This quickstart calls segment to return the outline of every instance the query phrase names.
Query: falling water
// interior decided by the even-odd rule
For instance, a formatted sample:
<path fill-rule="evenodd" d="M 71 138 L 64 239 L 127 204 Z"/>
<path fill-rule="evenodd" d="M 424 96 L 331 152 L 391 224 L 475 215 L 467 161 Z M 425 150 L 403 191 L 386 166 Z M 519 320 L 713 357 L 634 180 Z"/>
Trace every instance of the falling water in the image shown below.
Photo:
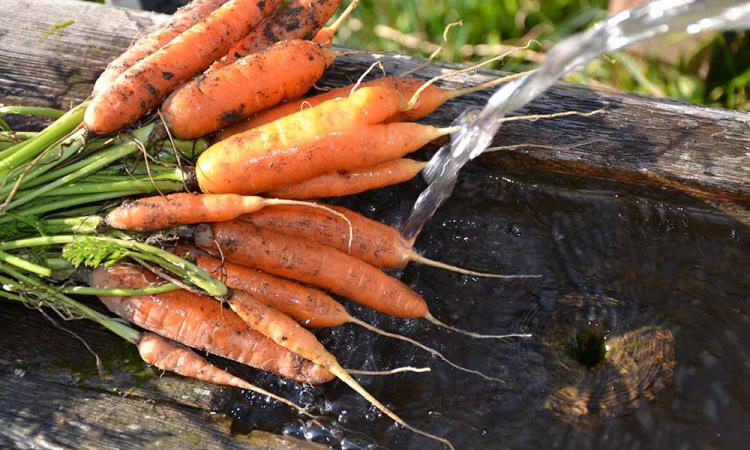
<path fill-rule="evenodd" d="M 572 36 L 560 42 L 551 49 L 544 64 L 536 71 L 525 77 L 500 87 L 482 110 L 469 110 L 456 120 L 462 128 L 452 136 L 451 143 L 445 146 L 433 157 L 423 175 L 429 185 L 416 202 L 409 217 L 402 230 L 404 238 L 415 240 L 423 226 L 433 215 L 437 209 L 451 194 L 456 181 L 458 172 L 467 162 L 480 154 L 489 146 L 500 126 L 500 119 L 509 113 L 522 107 L 536 98 L 567 73 L 580 68 L 603 53 L 613 51 L 653 37 L 672 32 L 683 31 L 693 34 L 712 29 L 745 29 L 750 27 L 750 2 L 726 0 L 655 0 L 640 8 L 624 11 L 607 19 L 586 31 Z"/>

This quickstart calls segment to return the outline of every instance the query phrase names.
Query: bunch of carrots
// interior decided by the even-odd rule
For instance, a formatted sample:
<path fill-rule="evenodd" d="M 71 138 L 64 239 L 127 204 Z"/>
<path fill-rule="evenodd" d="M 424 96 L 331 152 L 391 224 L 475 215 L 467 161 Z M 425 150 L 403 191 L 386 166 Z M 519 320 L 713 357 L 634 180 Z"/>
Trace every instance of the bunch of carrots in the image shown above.
<path fill-rule="evenodd" d="M 503 278 L 533 277 L 480 273 L 424 258 L 395 229 L 346 209 L 308 200 L 354 194 L 406 181 L 416 176 L 427 164 L 403 157 L 453 130 L 415 123 L 453 98 L 507 81 L 511 76 L 461 90 L 444 90 L 427 81 L 406 77 L 381 77 L 302 99 L 341 53 L 330 46 L 335 32 L 359 3 L 353 0 L 331 26 L 323 27 L 339 7 L 341 0 L 291 0 L 281 7 L 279 0 L 196 0 L 176 13 L 167 26 L 140 39 L 101 73 L 89 100 L 66 113 L 42 108 L 4 108 L 0 113 L 41 115 L 57 119 L 40 133 L 0 132 L 0 284 L 0 298 L 48 307 L 96 321 L 137 346 L 144 361 L 163 370 L 210 382 L 254 390 L 311 416 L 304 408 L 220 369 L 192 350 L 204 351 L 303 383 L 320 384 L 339 378 L 400 425 L 452 448 L 449 440 L 411 426 L 369 393 L 352 376 L 365 373 L 341 365 L 308 328 L 333 327 L 349 323 L 417 346 L 455 368 L 495 382 L 496 378 L 455 364 L 438 351 L 408 337 L 385 331 L 351 315 L 331 293 L 385 314 L 406 319 L 424 319 L 439 327 L 478 338 L 525 337 L 516 335 L 482 335 L 445 324 L 433 316 L 421 295 L 381 269 L 398 269 L 415 262 L 475 276 Z M 77 296 L 97 296 L 110 311 L 137 328 L 115 320 L 78 300 Z"/>

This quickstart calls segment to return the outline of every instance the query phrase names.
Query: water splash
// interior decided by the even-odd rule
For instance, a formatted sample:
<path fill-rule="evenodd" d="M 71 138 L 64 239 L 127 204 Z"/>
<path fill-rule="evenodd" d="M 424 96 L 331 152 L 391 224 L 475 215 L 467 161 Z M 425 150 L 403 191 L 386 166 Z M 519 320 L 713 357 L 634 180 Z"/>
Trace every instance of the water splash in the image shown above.
<path fill-rule="evenodd" d="M 693 34 L 712 29 L 750 29 L 750 2 L 731 0 L 655 0 L 640 8 L 624 11 L 601 22 L 586 31 L 567 38 L 553 47 L 548 54 L 545 63 L 536 71 L 525 77 L 502 86 L 496 91 L 482 110 L 469 110 L 456 120 L 461 129 L 452 136 L 451 143 L 445 146 L 433 157 L 425 171 L 424 176 L 429 185 L 416 201 L 409 218 L 402 229 L 402 234 L 407 240 L 414 241 L 424 225 L 429 220 L 440 205 L 451 195 L 459 170 L 470 160 L 482 153 L 491 143 L 500 126 L 500 119 L 509 113 L 522 107 L 540 95 L 567 73 L 578 69 L 604 53 L 612 51 L 667 33 L 682 31 Z"/>

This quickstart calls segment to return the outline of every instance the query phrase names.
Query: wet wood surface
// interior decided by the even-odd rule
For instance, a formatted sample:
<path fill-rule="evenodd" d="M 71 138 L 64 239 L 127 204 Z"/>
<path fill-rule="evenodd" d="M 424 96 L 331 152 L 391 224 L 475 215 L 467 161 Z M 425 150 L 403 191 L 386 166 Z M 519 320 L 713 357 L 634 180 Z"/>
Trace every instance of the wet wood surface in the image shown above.
<path fill-rule="evenodd" d="M 3 304 L 0 312 L 0 448 L 136 448 L 160 446 L 166 448 L 308 448 L 308 443 L 257 431 L 246 437 L 230 437 L 228 422 L 209 414 L 212 396 L 221 389 L 169 376 L 145 379 L 117 377 L 112 369 L 99 376 L 93 368 L 93 359 L 81 342 L 55 327 L 38 312 Z M 586 112 L 604 108 L 604 115 L 513 123 L 502 127 L 494 145 L 517 146 L 515 150 L 480 157 L 492 159 L 492 165 L 507 173 L 537 171 L 562 173 L 650 185 L 667 184 L 701 198 L 750 202 L 750 118 L 747 114 L 625 94 L 597 88 L 560 84 L 518 114 L 542 114 L 574 110 Z M 105 7 L 94 3 L 63 0 L 0 0 L 0 80 L 0 104 L 45 105 L 67 108 L 86 98 L 96 77 L 108 62 L 143 33 L 165 22 L 163 15 Z M 339 58 L 319 86 L 337 86 L 355 81 L 375 60 L 381 60 L 388 74 L 398 74 L 422 65 L 422 60 L 403 56 L 362 53 Z M 119 339 L 93 325 L 78 321 L 62 324 L 83 338 L 98 355 L 111 354 L 124 345 Z M 424 121 L 445 126 L 466 109 L 483 106 L 490 93 L 482 91 L 448 103 Z M 443 82 L 447 88 L 457 88 L 495 78 L 499 73 L 485 72 L 452 76 Z M 446 64 L 420 68 L 415 75 L 426 79 L 454 68 Z"/>

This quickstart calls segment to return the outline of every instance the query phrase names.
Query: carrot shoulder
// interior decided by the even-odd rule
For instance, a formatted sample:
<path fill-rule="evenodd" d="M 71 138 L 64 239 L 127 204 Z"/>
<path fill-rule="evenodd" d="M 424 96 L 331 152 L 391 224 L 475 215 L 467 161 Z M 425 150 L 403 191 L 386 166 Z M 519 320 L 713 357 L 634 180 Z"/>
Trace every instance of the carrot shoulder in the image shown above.
<path fill-rule="evenodd" d="M 267 371 L 273 372 L 290 379 L 316 384 L 332 380 L 332 375 L 325 370 L 277 345 L 249 327 L 235 314 L 222 308 L 219 302 L 181 290 L 177 290 L 159 294 L 125 297 L 101 297 L 102 302 L 114 313 L 145 329 L 182 344 Z M 100 267 L 91 274 L 91 285 L 104 288 L 143 288 L 149 285 L 150 281 L 137 265 L 118 264 L 107 268 Z"/>
<path fill-rule="evenodd" d="M 117 78 L 110 86 L 95 97 L 87 109 L 84 120 L 87 130 L 99 134 L 103 134 L 115 132 L 137 120 L 159 104 L 175 87 L 187 81 L 210 66 L 212 62 L 219 58 L 238 40 L 278 6 L 281 0 L 230 0 L 207 17 L 181 34 L 159 50 L 134 65 Z"/>

